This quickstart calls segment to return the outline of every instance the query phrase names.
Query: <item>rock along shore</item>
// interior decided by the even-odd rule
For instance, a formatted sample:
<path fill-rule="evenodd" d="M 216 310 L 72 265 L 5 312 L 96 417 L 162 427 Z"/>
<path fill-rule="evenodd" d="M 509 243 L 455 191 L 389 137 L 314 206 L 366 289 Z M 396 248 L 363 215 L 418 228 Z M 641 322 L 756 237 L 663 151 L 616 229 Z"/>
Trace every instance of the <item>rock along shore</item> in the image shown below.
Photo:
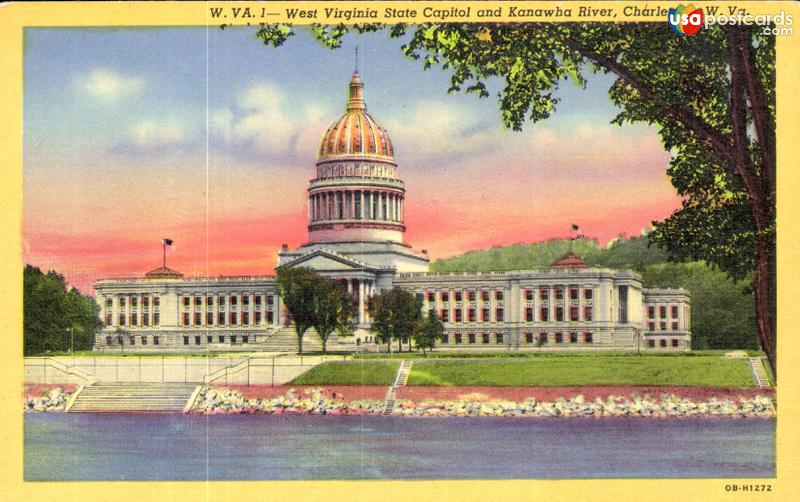
<path fill-rule="evenodd" d="M 629 395 L 610 395 L 605 398 L 586 399 L 581 394 L 567 398 L 561 397 L 544 401 L 531 397 L 518 401 L 486 399 L 483 395 L 466 395 L 457 400 L 422 400 L 417 402 L 400 399 L 396 404 L 392 415 L 416 417 L 437 416 L 565 417 L 651 417 L 656 418 L 706 416 L 715 416 L 736 418 L 753 417 L 775 417 L 775 409 L 771 398 L 763 395 L 747 395 L 730 398 L 711 397 L 701 401 L 665 392 L 656 397 L 635 392 Z M 205 414 L 238 413 L 344 415 L 383 414 L 385 401 L 376 399 L 347 400 L 347 396 L 318 387 L 298 390 L 291 387 L 281 395 L 270 397 L 245 397 L 239 390 L 223 388 L 208 388 L 202 390 L 191 411 Z"/>

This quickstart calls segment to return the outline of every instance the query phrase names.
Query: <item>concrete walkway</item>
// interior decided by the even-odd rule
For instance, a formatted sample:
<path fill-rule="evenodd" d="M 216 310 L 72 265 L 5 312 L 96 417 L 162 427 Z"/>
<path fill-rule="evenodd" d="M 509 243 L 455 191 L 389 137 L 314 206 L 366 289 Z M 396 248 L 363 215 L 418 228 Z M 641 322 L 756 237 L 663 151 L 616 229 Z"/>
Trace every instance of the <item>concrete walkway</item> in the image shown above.
<path fill-rule="evenodd" d="M 391 415 L 394 409 L 396 401 L 396 397 L 398 389 L 406 384 L 413 362 L 412 360 L 403 360 L 399 367 L 393 385 L 388 389 L 383 415 Z"/>

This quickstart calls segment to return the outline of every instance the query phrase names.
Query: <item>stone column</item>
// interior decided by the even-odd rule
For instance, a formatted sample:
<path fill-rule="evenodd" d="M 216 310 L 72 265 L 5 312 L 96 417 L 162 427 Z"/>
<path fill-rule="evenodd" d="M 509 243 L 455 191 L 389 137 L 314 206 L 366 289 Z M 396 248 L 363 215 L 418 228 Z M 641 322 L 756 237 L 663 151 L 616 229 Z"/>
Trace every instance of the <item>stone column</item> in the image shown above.
<path fill-rule="evenodd" d="M 280 307 L 281 303 L 279 291 L 276 289 L 273 299 L 273 325 L 276 327 L 280 326 Z"/>
<path fill-rule="evenodd" d="M 362 326 L 365 322 L 365 294 L 364 281 L 359 279 L 358 302 L 358 323 Z"/>
<path fill-rule="evenodd" d="M 365 191 L 361 190 L 358 192 L 360 201 L 359 214 L 361 220 L 366 219 L 364 218 L 365 210 L 365 201 L 364 192 Z"/>

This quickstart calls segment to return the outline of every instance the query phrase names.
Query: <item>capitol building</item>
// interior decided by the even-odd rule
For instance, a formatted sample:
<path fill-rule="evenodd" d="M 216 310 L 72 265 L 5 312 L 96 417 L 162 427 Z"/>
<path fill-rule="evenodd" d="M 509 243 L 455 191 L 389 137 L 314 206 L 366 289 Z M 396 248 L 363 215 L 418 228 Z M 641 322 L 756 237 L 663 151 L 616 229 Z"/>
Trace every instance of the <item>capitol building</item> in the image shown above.
<path fill-rule="evenodd" d="M 684 289 L 644 289 L 641 277 L 633 271 L 590 267 L 571 252 L 544 269 L 481 273 L 430 273 L 428 254 L 404 242 L 405 189 L 395 159 L 395 150 L 387 132 L 367 112 L 362 82 L 356 72 L 349 83 L 345 113 L 326 130 L 318 148 L 315 176 L 308 185 L 308 242 L 293 250 L 284 245 L 279 253 L 277 267 L 307 267 L 342 284 L 356 301 L 359 310 L 355 333 L 346 337 L 333 336 L 328 345 L 330 350 L 376 350 L 367 309 L 368 297 L 399 286 L 418 295 L 426 312 L 435 312 L 445 324 L 446 340 L 438 344 L 439 349 L 687 351 L 691 347 L 690 296 Z M 149 351 L 154 352 L 296 350 L 296 336 L 273 276 L 232 276 L 188 278 L 164 265 L 140 277 L 99 279 L 94 285 L 104 327 L 94 341 L 96 351 L 120 352 Z M 314 350 L 316 335 L 309 331 L 303 341 L 307 349 Z"/>

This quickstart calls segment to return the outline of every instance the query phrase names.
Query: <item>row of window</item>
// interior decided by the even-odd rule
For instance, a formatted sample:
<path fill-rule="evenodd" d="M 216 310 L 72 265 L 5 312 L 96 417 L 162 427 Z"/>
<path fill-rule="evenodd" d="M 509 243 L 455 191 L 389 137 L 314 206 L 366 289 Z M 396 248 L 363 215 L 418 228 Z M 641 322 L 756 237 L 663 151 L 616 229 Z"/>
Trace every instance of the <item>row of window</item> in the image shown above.
<path fill-rule="evenodd" d="M 660 321 L 658 324 L 658 329 L 661 331 L 667 331 L 668 322 L 664 321 Z M 679 321 L 671 321 L 671 331 L 679 331 Z M 648 331 L 656 331 L 656 323 L 653 321 L 648 321 Z"/>
<path fill-rule="evenodd" d="M 139 339 L 138 344 L 145 346 L 151 341 L 154 346 L 160 345 L 160 335 L 140 335 L 142 336 L 127 335 L 128 345 L 134 346 L 137 345 L 137 338 Z M 208 344 L 214 343 L 215 338 L 218 343 L 226 343 L 226 339 L 231 343 L 238 343 L 240 338 L 236 335 L 219 335 L 215 336 L 206 334 L 205 339 Z M 109 345 L 124 345 L 126 336 L 120 335 L 115 336 L 108 335 L 106 338 L 106 344 Z M 194 345 L 201 345 L 203 338 L 199 335 L 194 335 Z M 190 335 L 183 335 L 183 345 L 190 345 Z M 249 335 L 241 335 L 241 343 L 249 343 Z"/>
<path fill-rule="evenodd" d="M 205 341 L 209 344 L 214 343 L 215 337 L 218 343 L 226 343 L 226 338 L 231 344 L 239 343 L 239 339 L 237 335 L 230 335 L 226 337 L 226 335 L 217 335 L 216 337 L 213 335 L 205 335 Z M 203 338 L 201 335 L 194 335 L 194 345 L 201 345 Z M 190 345 L 190 335 L 183 335 L 183 345 Z M 249 343 L 249 335 L 242 335 L 241 339 L 241 343 Z"/>
<path fill-rule="evenodd" d="M 251 317 L 249 312 L 241 312 L 241 323 L 239 317 L 239 313 L 231 312 L 227 314 L 224 312 L 218 312 L 216 316 L 211 312 L 206 313 L 204 317 L 201 312 L 195 312 L 192 319 L 191 313 L 185 312 L 182 316 L 182 326 L 200 326 L 204 325 L 211 326 L 215 325 L 216 318 L 216 325 L 228 325 L 235 326 L 239 324 L 246 325 L 251 324 Z M 252 318 L 253 323 L 257 325 L 262 323 L 262 312 L 255 311 Z M 273 324 L 273 312 L 268 310 L 266 317 L 267 324 Z"/>
<path fill-rule="evenodd" d="M 584 344 L 593 344 L 593 332 L 583 332 L 580 338 L 578 332 L 568 332 L 565 337 L 563 332 L 554 332 L 551 337 L 547 332 L 540 332 L 535 337 L 533 333 L 527 331 L 524 335 L 524 343 L 529 344 L 545 345 L 551 342 L 557 344 L 567 343 L 574 344 L 578 344 L 581 337 Z"/>
<path fill-rule="evenodd" d="M 465 317 L 468 322 L 504 322 L 504 307 L 496 307 L 494 319 L 491 318 L 491 311 L 488 307 L 480 310 L 480 319 L 478 319 L 478 310 L 475 308 L 453 310 L 453 322 L 464 322 Z M 593 306 L 588 305 L 583 307 L 583 318 L 581 319 L 579 307 L 575 306 L 570 307 L 566 312 L 568 315 L 568 320 L 573 322 L 582 321 L 593 321 Z M 559 322 L 565 322 L 565 308 L 558 305 L 555 309 L 554 321 Z M 541 307 L 539 314 L 539 321 L 544 322 L 550 322 L 550 311 L 549 307 Z M 526 322 L 536 322 L 534 308 L 528 306 L 525 310 L 525 318 Z M 439 317 L 442 322 L 450 322 L 450 309 L 441 309 L 439 312 Z M 431 314 L 436 310 L 430 309 Z"/>
<path fill-rule="evenodd" d="M 157 346 L 160 345 L 160 339 L 159 335 L 154 335 L 151 337 L 147 335 L 143 335 L 138 338 L 140 339 L 139 344 L 142 345 L 148 345 L 148 341 L 151 340 L 153 345 Z M 117 335 L 115 338 L 109 335 L 106 338 L 106 345 L 114 345 L 116 339 L 116 344 L 120 345 L 124 345 L 125 338 L 121 335 Z M 133 335 L 128 335 L 128 345 L 137 345 L 136 341 L 137 337 Z"/>
<path fill-rule="evenodd" d="M 131 326 L 135 326 L 139 325 L 146 326 L 152 325 L 157 327 L 160 323 L 160 315 L 158 311 L 151 314 L 146 312 L 139 315 L 134 313 L 129 316 L 123 313 L 118 314 L 118 326 L 125 326 L 127 323 Z M 105 321 L 106 326 L 111 326 L 113 317 L 111 312 L 106 312 Z"/>
<path fill-rule="evenodd" d="M 673 348 L 679 348 L 679 340 L 674 338 L 670 340 L 670 346 Z M 647 344 L 648 348 L 656 348 L 656 340 L 649 339 L 651 340 L 647 340 Z M 659 339 L 659 345 L 662 349 L 667 347 L 667 339 Z"/>
<path fill-rule="evenodd" d="M 466 343 L 471 344 L 477 344 L 479 339 L 481 344 L 491 344 L 491 333 L 479 333 L 480 337 L 475 333 L 466 333 Z M 464 343 L 465 339 L 461 333 L 453 333 L 452 337 L 447 334 L 443 334 L 443 342 L 446 343 L 460 344 Z M 504 344 L 504 333 L 494 333 L 495 344 Z"/>
<path fill-rule="evenodd" d="M 226 305 L 226 297 L 228 305 L 238 305 L 238 296 L 220 296 L 218 302 L 219 305 Z M 188 296 L 182 296 L 182 303 L 185 308 L 190 306 L 192 297 Z M 253 301 L 256 306 L 261 306 L 263 295 L 253 295 Z M 203 296 L 194 296 L 194 306 L 203 306 Z M 206 296 L 206 306 L 212 306 L 215 304 L 215 296 Z M 246 306 L 250 305 L 250 295 L 242 295 L 242 305 Z M 266 301 L 267 305 L 272 305 L 274 300 L 273 295 L 266 295 L 267 300 Z"/>
<path fill-rule="evenodd" d="M 462 302 L 465 295 L 468 302 L 474 302 L 479 292 L 482 301 L 486 302 L 490 301 L 490 291 L 486 290 L 477 291 L 473 290 L 462 291 L 458 290 L 454 291 L 439 291 L 438 295 L 441 302 L 449 302 L 451 297 L 456 302 Z M 569 300 L 579 300 L 579 288 L 568 288 Z M 543 302 L 549 300 L 550 288 L 541 288 L 538 295 Z M 430 303 L 436 302 L 437 293 L 433 291 L 426 291 L 425 296 L 419 299 L 425 298 Z M 558 287 L 554 289 L 554 296 L 556 300 L 563 300 L 565 288 Z M 525 301 L 534 301 L 535 289 L 525 289 Z M 593 300 L 593 289 L 583 289 L 584 300 Z M 504 290 L 497 290 L 493 292 L 495 300 L 500 301 L 504 299 Z"/>
<path fill-rule="evenodd" d="M 656 306 L 652 305 L 647 305 L 647 315 L 648 319 L 656 319 Z M 658 307 L 659 318 L 663 319 L 667 319 L 667 306 L 662 305 Z M 679 309 L 677 305 L 673 305 L 670 309 L 670 317 L 673 319 L 677 319 L 679 316 Z"/>
<path fill-rule="evenodd" d="M 121 308 L 125 308 L 128 303 L 128 297 L 124 296 L 119 296 L 119 304 Z M 139 298 L 136 296 L 132 296 L 129 300 L 130 306 L 134 308 L 138 306 L 139 302 Z M 148 308 L 150 305 L 150 298 L 146 296 L 141 298 L 141 304 L 143 308 Z M 160 297 L 153 297 L 152 302 L 153 307 L 160 307 Z M 106 298 L 106 307 L 110 310 L 113 306 L 113 298 Z"/>

